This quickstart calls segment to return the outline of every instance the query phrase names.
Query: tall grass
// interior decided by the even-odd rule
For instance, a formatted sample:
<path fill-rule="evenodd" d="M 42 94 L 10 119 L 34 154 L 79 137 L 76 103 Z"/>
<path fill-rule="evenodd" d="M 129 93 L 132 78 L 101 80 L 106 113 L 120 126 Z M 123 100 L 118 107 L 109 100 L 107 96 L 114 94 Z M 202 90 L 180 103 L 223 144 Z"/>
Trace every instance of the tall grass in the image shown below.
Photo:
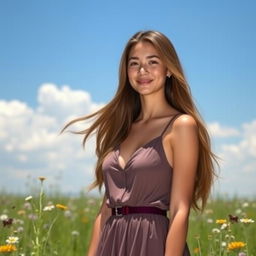
<path fill-rule="evenodd" d="M 101 203 L 101 199 L 90 197 L 83 194 L 74 198 L 64 196 L 60 194 L 48 197 L 44 192 L 42 187 L 38 194 L 34 194 L 30 197 L 26 199 L 22 196 L 3 193 L 0 196 L 0 216 L 1 220 L 0 235 L 0 246 L 8 245 L 6 241 L 10 236 L 19 239 L 13 243 L 13 252 L 6 252 L 9 255 L 25 256 L 29 255 L 42 256 L 60 255 L 63 256 L 81 256 L 86 254 L 91 233 L 94 219 Z M 187 241 L 192 255 L 214 256 L 239 255 L 256 256 L 256 224 L 252 221 L 256 219 L 256 203 L 254 200 L 242 199 L 228 199 L 218 198 L 209 202 L 205 211 L 202 215 L 192 211 L 190 215 L 190 220 L 188 237 Z M 0 255 L 5 254 L 6 247 L 0 247 Z"/>

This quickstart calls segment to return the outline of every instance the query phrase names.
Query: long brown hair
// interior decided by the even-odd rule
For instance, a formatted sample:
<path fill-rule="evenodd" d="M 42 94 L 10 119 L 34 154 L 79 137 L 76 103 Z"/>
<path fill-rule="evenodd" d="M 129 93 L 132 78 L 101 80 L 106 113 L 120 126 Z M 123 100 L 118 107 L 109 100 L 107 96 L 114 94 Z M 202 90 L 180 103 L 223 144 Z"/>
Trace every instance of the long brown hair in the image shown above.
<path fill-rule="evenodd" d="M 150 42 L 158 51 L 167 68 L 172 74 L 170 79 L 166 79 L 165 88 L 165 97 L 168 103 L 174 108 L 180 112 L 190 115 L 194 118 L 198 126 L 199 138 L 199 155 L 198 166 L 192 203 L 193 209 L 203 209 L 206 203 L 215 176 L 214 163 L 217 162 L 216 157 L 211 150 L 210 139 L 206 127 L 199 114 L 192 99 L 191 93 L 178 57 L 174 47 L 168 38 L 159 31 L 141 31 L 134 34 L 128 42 L 123 52 L 120 63 L 119 70 L 119 84 L 114 98 L 107 104 L 99 110 L 89 115 L 75 119 L 70 122 L 63 128 L 62 132 L 70 125 L 76 122 L 85 120 L 96 117 L 96 119 L 89 128 L 75 133 L 84 135 L 83 143 L 84 147 L 89 135 L 96 130 L 96 154 L 98 158 L 96 165 L 95 176 L 94 182 L 89 186 L 89 190 L 98 187 L 100 192 L 101 190 L 103 183 L 102 163 L 107 154 L 111 152 L 115 146 L 119 144 L 127 137 L 132 124 L 137 118 L 141 110 L 140 98 L 138 93 L 130 86 L 127 74 L 127 62 L 129 53 L 132 47 L 139 42 L 143 41 Z M 197 205 L 199 200 L 201 200 L 201 206 Z"/>

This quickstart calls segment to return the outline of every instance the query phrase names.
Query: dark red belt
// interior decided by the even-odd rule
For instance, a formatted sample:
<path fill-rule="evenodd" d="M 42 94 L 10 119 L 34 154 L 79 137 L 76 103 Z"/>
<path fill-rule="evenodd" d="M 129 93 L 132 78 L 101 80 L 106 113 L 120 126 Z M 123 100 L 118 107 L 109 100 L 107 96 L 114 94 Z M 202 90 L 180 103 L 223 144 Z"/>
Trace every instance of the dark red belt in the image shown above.
<path fill-rule="evenodd" d="M 119 207 L 112 208 L 112 215 L 117 216 L 121 216 L 134 213 L 142 213 L 157 214 L 165 216 L 167 216 L 167 211 L 165 210 L 163 210 L 157 207 L 145 206 L 134 207 L 128 206 L 117 206 Z"/>

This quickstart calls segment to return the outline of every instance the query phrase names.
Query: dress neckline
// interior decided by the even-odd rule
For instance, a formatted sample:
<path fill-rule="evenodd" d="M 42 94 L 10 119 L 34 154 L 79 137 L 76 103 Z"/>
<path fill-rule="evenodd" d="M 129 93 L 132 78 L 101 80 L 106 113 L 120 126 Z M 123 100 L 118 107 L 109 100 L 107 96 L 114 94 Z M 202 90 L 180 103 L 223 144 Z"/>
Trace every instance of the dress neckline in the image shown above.
<path fill-rule="evenodd" d="M 129 163 L 133 158 L 140 150 L 154 142 L 156 140 L 160 138 L 161 138 L 161 145 L 162 143 L 162 139 L 163 135 L 169 126 L 181 113 L 179 113 L 174 115 L 173 115 L 161 133 L 161 134 L 148 141 L 149 142 L 145 143 L 136 149 L 130 156 L 124 166 L 124 168 L 122 168 L 119 161 L 120 151 L 120 147 L 121 143 L 118 144 L 116 148 L 117 150 L 117 163 L 120 169 L 123 171 L 127 168 L 127 166 Z"/>
<path fill-rule="evenodd" d="M 145 143 L 136 149 L 130 156 L 125 164 L 123 168 L 122 167 L 120 164 L 119 160 L 120 152 L 120 144 L 116 147 L 117 153 L 117 163 L 120 169 L 123 171 L 127 168 L 127 166 L 129 163 L 133 158 L 140 150 L 154 142 L 156 140 L 160 138 L 162 138 L 162 134 L 160 135 L 159 135 L 155 137 L 146 143 Z"/>

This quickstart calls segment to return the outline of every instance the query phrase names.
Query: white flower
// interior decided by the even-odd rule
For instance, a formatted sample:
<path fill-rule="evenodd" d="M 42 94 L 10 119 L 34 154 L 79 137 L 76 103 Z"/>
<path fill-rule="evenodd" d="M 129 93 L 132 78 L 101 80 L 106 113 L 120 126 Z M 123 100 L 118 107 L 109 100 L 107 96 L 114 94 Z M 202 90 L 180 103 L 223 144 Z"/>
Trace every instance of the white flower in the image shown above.
<path fill-rule="evenodd" d="M 249 206 L 249 203 L 248 202 L 244 202 L 242 206 L 243 207 L 245 208 Z"/>
<path fill-rule="evenodd" d="M 31 195 L 27 197 L 26 196 L 25 201 L 29 201 L 32 200 L 33 197 Z"/>
<path fill-rule="evenodd" d="M 207 223 L 213 223 L 213 219 L 209 218 L 207 219 Z"/>
<path fill-rule="evenodd" d="M 0 220 L 3 221 L 7 220 L 8 218 L 9 217 L 5 214 L 3 214 L 0 216 Z"/>
<path fill-rule="evenodd" d="M 213 228 L 212 231 L 212 233 L 220 233 L 220 230 L 217 228 Z"/>
<path fill-rule="evenodd" d="M 19 238 L 14 236 L 9 236 L 7 240 L 6 239 L 6 243 L 10 244 L 14 244 L 19 242 Z"/>
<path fill-rule="evenodd" d="M 75 230 L 71 232 L 72 236 L 78 236 L 80 233 L 77 231 Z"/>
<path fill-rule="evenodd" d="M 224 223 L 221 225 L 221 230 L 226 229 L 228 226 L 228 224 Z"/>
<path fill-rule="evenodd" d="M 227 243 L 223 241 L 222 244 L 221 242 L 222 247 L 226 247 L 227 245 Z"/>
<path fill-rule="evenodd" d="M 240 222 L 247 224 L 252 223 L 254 223 L 254 220 L 246 218 L 242 218 L 241 220 L 240 218 Z"/>
<path fill-rule="evenodd" d="M 45 206 L 43 209 L 43 211 L 51 211 L 56 207 L 53 205 L 47 205 L 49 206 Z"/>

